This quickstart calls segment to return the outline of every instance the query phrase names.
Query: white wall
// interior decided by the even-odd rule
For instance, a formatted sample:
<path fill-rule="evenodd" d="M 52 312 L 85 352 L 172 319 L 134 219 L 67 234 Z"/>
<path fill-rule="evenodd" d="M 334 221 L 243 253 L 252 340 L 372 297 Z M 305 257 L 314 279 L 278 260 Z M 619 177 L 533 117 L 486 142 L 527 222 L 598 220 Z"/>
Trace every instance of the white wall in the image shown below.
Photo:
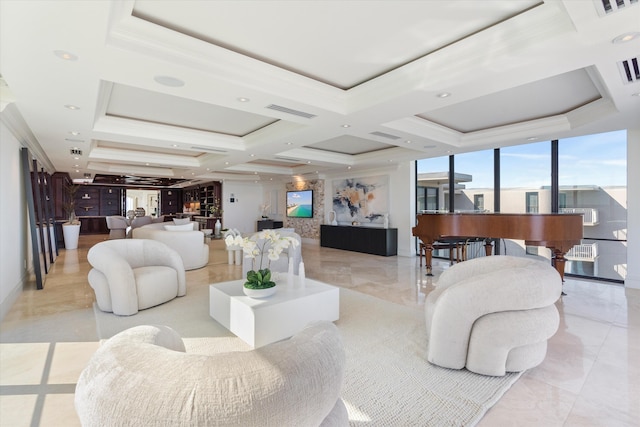
<path fill-rule="evenodd" d="M 28 279 L 28 270 L 24 264 L 31 261 L 31 257 L 28 252 L 29 246 L 28 222 L 25 196 L 20 157 L 21 144 L 8 129 L 4 122 L 0 122 L 0 192 L 2 199 L 0 207 L 0 321 L 4 317 L 20 294 Z"/>
<path fill-rule="evenodd" d="M 244 234 L 255 232 L 256 228 L 256 224 L 261 215 L 259 207 L 264 203 L 263 185 L 252 181 L 238 181 L 224 180 L 222 185 L 223 209 L 223 228 L 235 228 L 239 230 Z M 230 200 L 231 194 L 233 194 L 235 200 L 232 204 Z"/>
<path fill-rule="evenodd" d="M 635 129 L 629 129 L 627 135 L 627 245 L 627 275 L 625 281 L 626 288 L 640 289 L 640 128 Z"/>

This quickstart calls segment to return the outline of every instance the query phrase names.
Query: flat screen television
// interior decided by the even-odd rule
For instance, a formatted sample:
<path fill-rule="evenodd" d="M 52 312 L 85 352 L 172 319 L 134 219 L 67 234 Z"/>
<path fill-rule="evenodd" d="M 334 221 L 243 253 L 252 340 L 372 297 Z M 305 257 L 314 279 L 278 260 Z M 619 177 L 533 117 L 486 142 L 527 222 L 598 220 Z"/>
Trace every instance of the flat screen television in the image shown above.
<path fill-rule="evenodd" d="M 286 216 L 293 218 L 313 218 L 313 190 L 303 190 L 301 191 L 287 191 L 286 200 L 287 204 L 286 209 Z"/>

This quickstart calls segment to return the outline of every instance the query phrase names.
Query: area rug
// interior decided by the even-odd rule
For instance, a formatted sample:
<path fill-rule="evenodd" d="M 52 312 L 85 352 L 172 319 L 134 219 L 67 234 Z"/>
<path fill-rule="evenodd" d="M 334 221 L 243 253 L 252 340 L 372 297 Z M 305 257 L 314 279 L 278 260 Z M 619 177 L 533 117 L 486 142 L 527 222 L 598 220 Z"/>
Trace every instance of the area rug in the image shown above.
<path fill-rule="evenodd" d="M 491 406 L 495 404 L 521 374 L 509 374 L 504 377 L 491 377 L 475 374 L 465 370 L 451 370 L 432 365 L 426 361 L 427 344 L 423 311 L 410 308 L 346 289 L 340 289 L 340 318 L 336 323 L 342 335 L 346 352 L 346 371 L 342 397 L 347 407 L 351 426 L 474 426 Z M 130 317 L 121 317 L 95 309 L 99 338 L 107 338 L 122 330 L 141 324 L 164 324 L 173 328 L 183 336 L 188 352 L 204 354 L 233 350 L 251 350 L 249 346 L 212 319 L 209 315 L 208 286 L 201 286 L 188 289 L 188 295 Z"/>

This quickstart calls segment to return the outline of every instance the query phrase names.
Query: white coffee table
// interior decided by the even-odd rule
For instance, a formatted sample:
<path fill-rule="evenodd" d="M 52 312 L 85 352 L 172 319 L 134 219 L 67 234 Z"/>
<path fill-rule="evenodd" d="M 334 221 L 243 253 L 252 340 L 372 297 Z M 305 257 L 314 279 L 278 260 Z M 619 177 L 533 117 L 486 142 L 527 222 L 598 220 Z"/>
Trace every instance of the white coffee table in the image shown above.
<path fill-rule="evenodd" d="M 263 346 L 292 336 L 303 329 L 310 322 L 323 320 L 334 321 L 339 320 L 339 288 L 311 279 L 306 278 L 304 286 L 300 285 L 299 279 L 296 275 L 291 285 L 283 284 L 277 285 L 277 291 L 273 296 L 262 299 L 250 298 L 244 295 L 242 288 L 245 280 L 238 280 L 210 285 L 210 316 L 244 341 L 255 348 Z"/>

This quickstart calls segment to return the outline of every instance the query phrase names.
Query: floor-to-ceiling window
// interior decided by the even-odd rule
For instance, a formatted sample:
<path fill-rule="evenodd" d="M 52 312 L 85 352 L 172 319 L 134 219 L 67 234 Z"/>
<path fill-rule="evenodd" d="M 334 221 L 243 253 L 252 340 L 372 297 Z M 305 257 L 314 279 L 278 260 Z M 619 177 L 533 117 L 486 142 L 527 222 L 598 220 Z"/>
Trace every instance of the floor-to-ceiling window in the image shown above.
<path fill-rule="evenodd" d="M 499 213 L 550 213 L 554 210 L 552 198 L 556 185 L 552 188 L 552 181 L 557 182 L 557 203 L 559 213 L 581 213 L 584 219 L 583 241 L 569 252 L 566 273 L 622 282 L 626 276 L 626 216 L 627 212 L 626 195 L 626 130 L 561 140 L 557 141 L 558 159 L 553 155 L 555 142 L 545 141 L 498 149 L 500 189 L 495 190 L 492 183 L 495 153 L 484 151 L 456 155 L 453 160 L 456 197 L 452 207 L 454 211 L 493 211 L 495 191 L 499 191 Z M 417 161 L 417 185 L 423 202 L 418 209 L 448 211 L 449 163 L 448 156 Z M 502 240 L 498 249 L 503 254 L 522 254 L 526 253 L 550 256 L 548 249 L 541 247 L 526 247 L 523 242 Z M 436 208 L 427 208 L 427 188 L 433 188 L 437 195 Z M 557 161 L 559 173 L 552 178 L 552 164 Z"/>
<path fill-rule="evenodd" d="M 417 189 L 416 187 L 417 202 L 416 206 L 418 212 L 425 211 L 447 211 L 448 207 L 449 163 L 448 156 L 421 160 L 417 162 Z"/>
<path fill-rule="evenodd" d="M 567 254 L 568 262 L 566 268 L 567 273 L 623 281 L 626 275 L 627 192 L 626 130 L 559 140 L 558 148 L 559 190 L 559 212 L 578 213 L 583 214 L 583 240 L 581 245 L 575 247 Z"/>
<path fill-rule="evenodd" d="M 494 198 L 494 185 L 493 150 L 479 151 L 456 155 L 455 160 L 456 195 L 454 201 L 454 207 L 455 211 L 466 212 L 472 211 L 479 212 L 493 212 Z"/>
<path fill-rule="evenodd" d="M 500 150 L 500 178 L 501 182 L 500 195 L 501 213 L 551 213 L 551 141 L 540 142 L 502 148 Z"/>

